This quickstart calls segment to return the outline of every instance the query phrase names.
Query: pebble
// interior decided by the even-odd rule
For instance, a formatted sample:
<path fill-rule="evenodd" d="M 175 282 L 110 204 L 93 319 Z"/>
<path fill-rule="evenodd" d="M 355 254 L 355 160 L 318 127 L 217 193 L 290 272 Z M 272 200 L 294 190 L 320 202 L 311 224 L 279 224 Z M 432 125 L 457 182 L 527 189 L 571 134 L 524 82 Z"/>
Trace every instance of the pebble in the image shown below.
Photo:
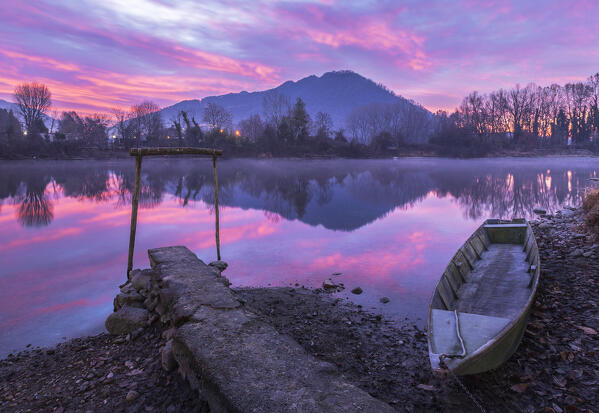
<path fill-rule="evenodd" d="M 583 255 L 584 251 L 582 249 L 578 248 L 571 252 L 570 256 L 574 258 Z"/>
<path fill-rule="evenodd" d="M 382 297 L 380 300 L 381 303 L 385 304 L 389 302 L 391 300 L 387 297 Z"/>
<path fill-rule="evenodd" d="M 127 394 L 126 396 L 126 400 L 129 402 L 131 402 L 137 399 L 139 395 L 139 393 L 134 390 L 130 390 Z"/>
<path fill-rule="evenodd" d="M 322 283 L 323 288 L 328 289 L 336 288 L 337 286 L 331 279 L 327 279 Z"/>
<path fill-rule="evenodd" d="M 352 288 L 351 293 L 358 295 L 363 293 L 363 289 L 362 291 L 361 287 L 357 287 L 353 289 Z"/>

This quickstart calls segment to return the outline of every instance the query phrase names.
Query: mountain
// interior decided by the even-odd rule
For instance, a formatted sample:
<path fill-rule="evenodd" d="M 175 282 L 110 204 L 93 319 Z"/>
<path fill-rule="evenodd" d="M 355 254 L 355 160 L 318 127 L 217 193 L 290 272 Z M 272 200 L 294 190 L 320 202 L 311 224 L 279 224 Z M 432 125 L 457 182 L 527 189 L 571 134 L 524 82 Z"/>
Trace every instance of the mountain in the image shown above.
<path fill-rule="evenodd" d="M 353 109 L 359 106 L 372 103 L 385 103 L 402 102 L 408 105 L 415 105 L 406 99 L 393 93 L 383 86 L 352 71 L 335 71 L 325 73 L 319 77 L 312 75 L 295 82 L 287 81 L 277 87 L 265 91 L 232 93 L 218 96 L 210 96 L 200 100 L 186 100 L 165 108 L 161 112 L 163 120 L 168 123 L 172 119 L 182 110 L 186 112 L 200 122 L 203 116 L 203 112 L 208 103 L 213 102 L 227 109 L 232 115 L 234 125 L 253 114 L 262 114 L 262 104 L 264 96 L 269 92 L 276 91 L 286 96 L 292 105 L 299 96 L 306 104 L 306 109 L 312 118 L 320 111 L 329 113 L 333 119 L 335 129 L 346 128 L 346 119 Z"/>
<path fill-rule="evenodd" d="M 0 109 L 12 110 L 10 109 L 12 109 L 16 116 L 17 113 L 18 115 L 18 107 L 16 104 L 0 99 Z"/>

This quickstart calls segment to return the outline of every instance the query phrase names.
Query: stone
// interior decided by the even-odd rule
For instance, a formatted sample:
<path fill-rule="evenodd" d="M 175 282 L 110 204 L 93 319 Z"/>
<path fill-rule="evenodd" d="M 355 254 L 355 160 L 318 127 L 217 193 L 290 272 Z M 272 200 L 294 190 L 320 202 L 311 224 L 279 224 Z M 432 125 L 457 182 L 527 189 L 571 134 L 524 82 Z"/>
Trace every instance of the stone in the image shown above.
<path fill-rule="evenodd" d="M 385 304 L 389 302 L 391 300 L 387 297 L 382 297 L 380 300 L 381 303 Z"/>
<path fill-rule="evenodd" d="M 156 307 L 158 305 L 159 301 L 158 297 L 153 297 L 155 298 L 148 297 L 143 303 L 146 309 L 150 311 L 153 311 Z"/>
<path fill-rule="evenodd" d="M 225 271 L 228 266 L 227 262 L 221 260 L 217 260 L 209 263 L 209 266 L 216 268 L 220 272 Z"/>
<path fill-rule="evenodd" d="M 547 213 L 547 211 L 543 209 L 539 209 L 541 208 L 537 209 L 533 209 L 533 212 L 538 215 L 543 215 Z"/>
<path fill-rule="evenodd" d="M 584 251 L 582 249 L 578 248 L 576 249 L 570 253 L 570 256 L 574 258 L 578 257 L 584 254 Z"/>
<path fill-rule="evenodd" d="M 363 290 L 358 286 L 351 290 L 351 293 L 358 295 L 363 293 Z"/>
<path fill-rule="evenodd" d="M 139 293 L 143 290 L 150 290 L 152 275 L 151 270 L 144 270 L 132 272 L 131 280 L 131 284 Z"/>
<path fill-rule="evenodd" d="M 149 312 L 142 308 L 127 306 L 123 306 L 117 311 L 109 315 L 105 322 L 105 326 L 109 333 L 113 335 L 122 335 L 130 333 L 145 326 L 149 316 Z"/>
<path fill-rule="evenodd" d="M 168 341 L 169 340 L 174 336 L 176 332 L 176 328 L 171 328 L 162 332 L 162 338 Z"/>
<path fill-rule="evenodd" d="M 551 225 L 549 223 L 545 222 L 544 222 L 540 224 L 539 223 L 539 228 L 542 229 L 547 229 L 551 228 Z"/>
<path fill-rule="evenodd" d="M 337 288 L 337 284 L 335 284 L 331 279 L 327 279 L 322 283 L 323 288 L 328 289 L 332 289 Z"/>
<path fill-rule="evenodd" d="M 175 359 L 173 351 L 173 340 L 171 339 L 165 345 L 161 352 L 161 363 L 164 370 L 168 372 L 174 370 L 177 366 L 177 362 Z"/>
<path fill-rule="evenodd" d="M 122 292 L 116 295 L 114 301 L 114 307 L 115 311 L 124 306 L 127 305 L 135 307 L 143 307 L 142 300 L 143 302 L 143 297 L 136 291 L 133 288 L 130 292 L 124 293 Z"/>
<path fill-rule="evenodd" d="M 131 390 L 127 393 L 126 397 L 126 401 L 131 402 L 135 400 L 139 397 L 139 393 L 138 392 L 134 390 Z"/>
<path fill-rule="evenodd" d="M 147 326 L 150 326 L 159 319 L 159 316 L 157 314 L 153 314 L 148 320 L 147 322 Z"/>
<path fill-rule="evenodd" d="M 343 274 L 340 272 L 333 272 L 332 275 L 335 276 L 340 276 Z"/>

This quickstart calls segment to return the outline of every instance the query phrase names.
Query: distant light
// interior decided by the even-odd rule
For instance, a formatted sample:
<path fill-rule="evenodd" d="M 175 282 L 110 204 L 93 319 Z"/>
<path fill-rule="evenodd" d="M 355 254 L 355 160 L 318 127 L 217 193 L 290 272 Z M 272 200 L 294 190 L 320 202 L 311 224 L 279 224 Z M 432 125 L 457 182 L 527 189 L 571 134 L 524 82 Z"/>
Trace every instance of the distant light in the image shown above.
<path fill-rule="evenodd" d="M 170 139 L 170 136 L 167 136 L 167 139 Z"/>
<path fill-rule="evenodd" d="M 28 133 L 26 129 L 23 134 L 24 134 L 26 137 Z"/>
<path fill-rule="evenodd" d="M 220 129 L 220 133 L 223 133 L 224 132 L 223 129 Z"/>
<path fill-rule="evenodd" d="M 236 136 L 240 136 L 240 131 L 238 130 L 236 130 L 235 133 Z"/>
<path fill-rule="evenodd" d="M 135 139 L 136 139 L 136 136 L 132 137 Z"/>
<path fill-rule="evenodd" d="M 113 134 L 112 137 L 114 139 L 116 139 L 116 135 Z"/>

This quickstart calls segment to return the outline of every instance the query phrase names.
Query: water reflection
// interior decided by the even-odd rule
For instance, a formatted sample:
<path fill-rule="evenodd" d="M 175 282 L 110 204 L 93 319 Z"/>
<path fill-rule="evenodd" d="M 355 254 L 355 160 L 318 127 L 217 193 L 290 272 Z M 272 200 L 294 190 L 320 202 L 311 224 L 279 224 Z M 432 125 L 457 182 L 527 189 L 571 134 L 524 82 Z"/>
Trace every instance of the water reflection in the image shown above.
<path fill-rule="evenodd" d="M 454 161 L 437 159 L 410 159 L 395 161 L 371 161 L 231 160 L 219 162 L 219 194 L 221 209 L 221 251 L 228 264 L 227 275 L 234 285 L 294 285 L 318 286 L 334 272 L 343 272 L 340 281 L 350 288 L 360 285 L 365 294 L 350 297 L 366 307 L 378 304 L 383 295 L 392 299 L 383 309 L 397 319 L 407 317 L 416 322 L 425 316 L 428 300 L 440 273 L 459 245 L 485 217 L 532 216 L 532 209 L 538 207 L 552 211 L 568 204 L 578 204 L 591 176 L 597 176 L 595 159 L 515 159 Z M 29 344 L 49 345 L 67 337 L 101 331 L 114 297 L 125 277 L 134 173 L 133 161 L 129 159 L 120 161 L 2 162 L 0 170 L 0 356 Z M 206 262 L 215 258 L 213 197 L 211 161 L 204 159 L 175 160 L 146 159 L 143 166 L 134 266 L 147 266 L 146 249 L 169 245 L 186 245 Z"/>
<path fill-rule="evenodd" d="M 412 208 L 431 193 L 440 198 L 448 196 L 456 200 L 466 218 L 477 219 L 488 216 L 503 217 L 532 217 L 534 208 L 554 210 L 565 204 L 580 204 L 584 187 L 589 185 L 589 178 L 596 175 L 595 163 L 590 159 L 565 160 L 550 158 L 530 161 L 508 160 L 454 161 L 442 160 L 358 161 L 263 161 L 241 160 L 220 162 L 219 175 L 221 205 L 226 206 L 259 209 L 271 220 L 296 219 L 311 225 L 321 225 L 329 229 L 352 231 L 376 220 L 396 209 Z M 35 227 L 48 225 L 54 217 L 52 195 L 61 190 L 61 196 L 97 202 L 110 202 L 118 206 L 129 205 L 134 182 L 132 162 L 28 163 L 8 163 L 0 168 L 3 176 L 0 189 L 0 200 L 8 199 L 18 205 L 17 218 L 22 226 Z M 209 163 L 201 160 L 172 161 L 151 160 L 144 164 L 140 197 L 140 208 L 152 208 L 160 205 L 165 194 L 173 194 L 184 208 L 191 200 L 213 204 L 212 177 Z"/>

